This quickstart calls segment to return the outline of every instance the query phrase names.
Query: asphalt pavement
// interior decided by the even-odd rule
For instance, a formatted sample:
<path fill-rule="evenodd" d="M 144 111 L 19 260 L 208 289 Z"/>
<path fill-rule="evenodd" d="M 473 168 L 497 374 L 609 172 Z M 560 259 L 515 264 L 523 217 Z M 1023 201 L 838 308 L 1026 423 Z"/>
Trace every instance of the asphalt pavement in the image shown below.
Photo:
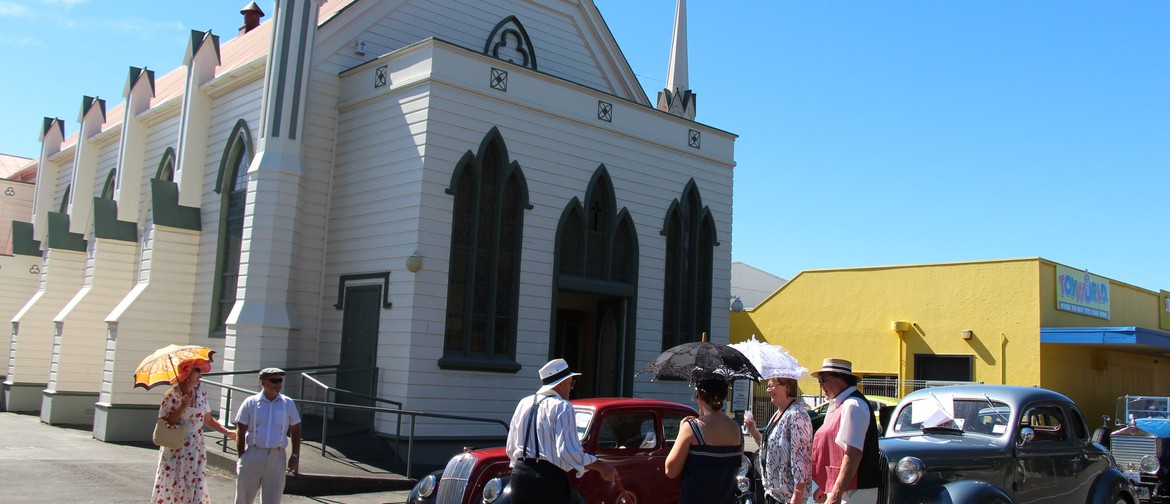
<path fill-rule="evenodd" d="M 106 443 L 93 439 L 91 430 L 52 426 L 41 423 L 37 416 L 3 412 L 0 416 L 0 503 L 13 504 L 56 502 L 85 503 L 122 503 L 147 502 L 150 498 L 157 462 L 157 447 Z M 315 503 L 354 504 L 397 504 L 405 502 L 408 491 L 397 491 L 360 494 L 309 497 L 285 495 L 282 502 L 292 504 Z M 212 502 L 232 502 L 234 498 L 234 474 L 208 466 L 207 485 Z"/>

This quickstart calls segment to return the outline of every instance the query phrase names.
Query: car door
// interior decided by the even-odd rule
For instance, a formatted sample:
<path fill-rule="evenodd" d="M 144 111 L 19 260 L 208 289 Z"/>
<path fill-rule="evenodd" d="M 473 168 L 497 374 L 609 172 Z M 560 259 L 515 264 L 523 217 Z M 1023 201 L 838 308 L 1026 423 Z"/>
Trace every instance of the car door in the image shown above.
<path fill-rule="evenodd" d="M 660 412 L 646 408 L 608 409 L 597 422 L 595 456 L 616 468 L 619 486 L 635 495 L 638 504 L 673 504 L 678 502 L 678 482 L 665 477 L 665 461 L 678 431 L 678 425 L 685 413 L 679 412 Z M 583 478 L 580 487 L 588 503 L 601 502 L 612 503 L 619 492 L 618 485 L 604 482 L 592 470 Z M 663 419 L 674 428 L 663 429 Z M 587 496 L 586 492 L 594 494 L 592 499 Z M 666 436 L 673 431 L 673 436 Z"/>
<path fill-rule="evenodd" d="M 1078 487 L 1077 478 L 1083 465 L 1081 461 L 1082 451 L 1071 431 L 1071 423 L 1061 405 L 1053 403 L 1030 404 L 1024 409 L 1017 428 L 1017 441 L 1023 428 L 1031 428 L 1036 435 L 1032 440 L 1024 443 L 1016 443 L 1017 471 L 1014 488 L 1016 503 L 1059 504 L 1085 501 L 1085 488 Z"/>

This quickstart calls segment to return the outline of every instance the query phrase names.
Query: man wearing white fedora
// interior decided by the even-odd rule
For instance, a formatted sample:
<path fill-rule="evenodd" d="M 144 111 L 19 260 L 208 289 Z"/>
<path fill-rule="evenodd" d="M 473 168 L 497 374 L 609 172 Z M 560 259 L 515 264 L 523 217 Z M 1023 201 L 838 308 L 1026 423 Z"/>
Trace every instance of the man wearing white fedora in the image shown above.
<path fill-rule="evenodd" d="M 510 423 L 506 446 L 512 469 L 511 488 L 513 504 L 570 503 L 570 488 L 567 472 L 574 469 L 579 477 L 589 470 L 596 470 L 605 481 L 615 481 L 616 473 L 612 466 L 583 451 L 578 439 L 573 407 L 567 400 L 578 373 L 572 372 L 565 359 L 553 359 L 538 371 L 543 385 L 534 395 L 520 399 Z"/>
<path fill-rule="evenodd" d="M 859 379 L 852 371 L 852 363 L 846 359 L 825 358 L 821 369 L 810 373 L 819 383 L 831 403 L 822 427 L 815 434 L 813 440 L 813 480 L 818 486 L 813 500 L 836 504 L 840 503 L 861 504 L 876 503 L 880 478 L 878 438 L 878 428 L 869 402 L 856 387 Z"/>

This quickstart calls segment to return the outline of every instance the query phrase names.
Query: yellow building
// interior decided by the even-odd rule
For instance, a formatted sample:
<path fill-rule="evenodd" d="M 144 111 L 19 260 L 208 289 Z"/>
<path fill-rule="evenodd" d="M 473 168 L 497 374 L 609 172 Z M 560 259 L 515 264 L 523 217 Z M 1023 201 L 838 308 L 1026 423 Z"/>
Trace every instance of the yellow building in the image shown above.
<path fill-rule="evenodd" d="M 902 395 L 909 391 L 905 380 L 977 381 L 992 384 L 1037 385 L 1066 394 L 1080 405 L 1092 427 L 1104 413 L 1113 417 L 1117 395 L 1170 395 L 1170 302 L 1165 291 L 1156 292 L 1088 273 L 1040 257 L 975 262 L 803 271 L 752 309 L 730 314 L 731 342 L 743 341 L 752 335 L 787 348 L 804 365 L 814 370 L 826 356 L 851 359 L 856 373 L 872 380 L 899 380 Z"/>

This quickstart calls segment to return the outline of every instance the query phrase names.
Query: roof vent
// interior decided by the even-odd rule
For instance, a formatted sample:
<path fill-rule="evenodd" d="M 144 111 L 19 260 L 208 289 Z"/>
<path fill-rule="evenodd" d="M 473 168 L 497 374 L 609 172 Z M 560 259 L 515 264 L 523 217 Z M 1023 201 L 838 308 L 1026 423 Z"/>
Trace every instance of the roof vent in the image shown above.
<path fill-rule="evenodd" d="M 240 12 L 244 17 L 244 25 L 239 28 L 239 35 L 242 35 L 257 27 L 260 23 L 260 19 L 264 14 L 260 7 L 253 1 L 243 8 Z"/>

